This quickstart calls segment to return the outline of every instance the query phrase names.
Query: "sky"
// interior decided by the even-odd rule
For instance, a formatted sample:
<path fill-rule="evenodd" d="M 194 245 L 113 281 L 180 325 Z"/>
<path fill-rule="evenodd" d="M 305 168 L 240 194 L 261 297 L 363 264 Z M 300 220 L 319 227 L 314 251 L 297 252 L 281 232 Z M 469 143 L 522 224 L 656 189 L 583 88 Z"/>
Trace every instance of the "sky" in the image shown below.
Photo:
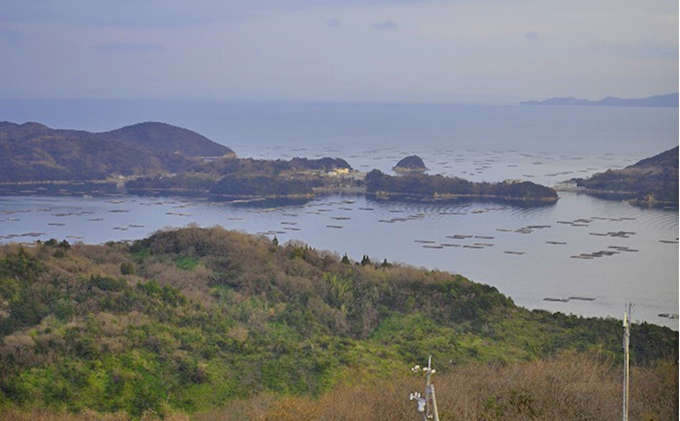
<path fill-rule="evenodd" d="M 231 0 L 0 0 L 0 98 L 153 98 L 304 101 L 498 102 L 568 96 L 595 100 L 608 96 L 631 98 L 678 92 L 678 0 Z"/>

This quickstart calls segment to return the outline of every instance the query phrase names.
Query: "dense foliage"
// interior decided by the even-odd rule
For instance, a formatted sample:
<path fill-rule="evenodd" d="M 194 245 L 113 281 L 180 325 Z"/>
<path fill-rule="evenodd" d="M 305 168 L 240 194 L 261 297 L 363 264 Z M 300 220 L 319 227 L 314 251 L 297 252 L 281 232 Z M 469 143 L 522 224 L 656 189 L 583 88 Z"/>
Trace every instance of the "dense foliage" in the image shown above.
<path fill-rule="evenodd" d="M 457 177 L 446 177 L 439 175 L 409 174 L 402 176 L 392 176 L 385 174 L 378 170 L 373 170 L 366 175 L 366 185 L 368 193 L 383 194 L 390 194 L 420 196 L 460 196 L 500 198 L 533 201 L 555 201 L 559 198 L 553 189 L 530 182 L 523 181 L 511 181 L 499 183 L 476 183 Z"/>
<path fill-rule="evenodd" d="M 330 172 L 337 169 L 351 169 L 351 167 L 344 159 L 326 157 L 318 159 L 296 158 L 288 160 L 267 160 L 248 158 L 215 160 L 203 162 L 199 165 L 197 164 L 193 171 L 221 176 L 238 174 L 245 175 L 277 176 L 287 174 L 293 174 L 306 171 L 319 172 Z"/>
<path fill-rule="evenodd" d="M 161 232 L 130 245 L 120 243 L 92 246 L 53 241 L 33 246 L 7 245 L 0 248 L 0 406 L 37 407 L 78 411 L 88 408 L 100 412 L 123 411 L 137 417 L 150 410 L 160 413 L 176 410 L 191 412 L 216 408 L 236 398 L 246 398 L 265 393 L 320 396 L 337 385 L 388 378 L 432 354 L 438 369 L 445 372 L 477 361 L 504 365 L 558 355 L 565 350 L 591 351 L 614 362 L 620 362 L 620 321 L 591 319 L 519 308 L 494 288 L 469 281 L 462 276 L 381 262 L 378 266 L 366 255 L 360 263 L 295 242 L 281 245 L 264 238 L 224 230 L 193 228 Z M 655 325 L 634 325 L 632 343 L 633 363 L 640 366 L 678 358 L 678 333 Z"/>
<path fill-rule="evenodd" d="M 150 190 L 163 190 L 186 191 L 238 197 L 253 196 L 300 196 L 313 194 L 313 188 L 333 186 L 338 183 L 343 183 L 347 181 L 327 174 L 338 169 L 352 169 L 343 159 L 326 157 L 320 159 L 294 158 L 290 160 L 258 160 L 250 158 L 242 159 L 235 158 L 193 163 L 190 172 L 168 175 L 157 175 L 153 177 L 140 177 L 126 182 L 126 188 L 131 191 Z"/>
<path fill-rule="evenodd" d="M 621 370 L 594 353 L 565 352 L 550 358 L 502 365 L 476 364 L 455 367 L 434 376 L 440 421 L 515 421 L 538 420 L 563 421 L 586 420 L 616 421 L 621 419 Z M 408 400 L 409 394 L 424 389 L 423 377 L 405 370 L 389 378 L 381 378 L 366 382 L 339 383 L 322 396 L 298 395 L 267 393 L 231 400 L 222 407 L 191 414 L 169 408 L 160 413 L 147 410 L 141 417 L 142 421 L 256 421 L 336 421 L 340 420 L 411 421 L 421 419 L 414 402 Z M 630 420 L 676 420 L 678 416 L 678 371 L 675 363 L 664 362 L 650 366 L 632 368 Z M 129 421 L 134 418 L 124 412 L 108 413 L 87 409 L 79 413 L 61 413 L 51 410 L 20 410 L 0 408 L 0 417 L 5 421 Z"/>

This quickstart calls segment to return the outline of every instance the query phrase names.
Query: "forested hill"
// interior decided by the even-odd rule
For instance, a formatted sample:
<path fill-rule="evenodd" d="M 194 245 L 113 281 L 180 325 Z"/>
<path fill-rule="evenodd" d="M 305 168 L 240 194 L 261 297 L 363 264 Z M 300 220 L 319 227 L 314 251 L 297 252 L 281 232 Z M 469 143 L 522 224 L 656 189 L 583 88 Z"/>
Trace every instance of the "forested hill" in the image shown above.
<path fill-rule="evenodd" d="M 679 148 L 675 147 L 650 158 L 644 159 L 635 164 L 620 170 L 609 170 L 603 173 L 595 174 L 587 179 L 574 179 L 578 186 L 584 188 L 593 193 L 613 194 L 633 199 L 634 203 L 645 204 L 678 204 L 679 176 Z"/>
<path fill-rule="evenodd" d="M 418 269 L 366 256 L 359 262 L 293 242 L 282 245 L 274 240 L 218 229 L 189 228 L 161 232 L 132 244 L 113 242 L 97 246 L 51 241 L 30 246 L 13 244 L 0 247 L 0 419 L 4 408 L 46 408 L 57 411 L 126 412 L 137 418 L 148 410 L 161 415 L 176 411 L 193 412 L 216 409 L 235 399 L 249 398 L 263 409 L 275 397 L 291 407 L 259 418 L 221 416 L 209 419 L 339 419 L 289 415 L 315 404 L 308 400 L 285 400 L 292 396 L 323 397 L 332 389 L 345 384 L 345 401 L 362 400 L 366 393 L 352 388 L 380 380 L 397 382 L 381 390 L 394 390 L 398 396 L 383 402 L 386 413 L 409 404 L 402 384 L 409 367 L 432 356 L 440 376 L 464 366 L 469 374 L 479 372 L 472 363 L 493 363 L 494 379 L 486 378 L 486 391 L 469 403 L 478 415 L 468 419 L 526 419 L 527 408 L 550 419 L 601 419 L 605 407 L 620 408 L 618 392 L 606 401 L 583 405 L 603 381 L 609 362 L 618 368 L 621 361 L 621 328 L 619 320 L 591 319 L 520 308 L 493 287 L 473 282 L 459 275 Z M 669 389 L 666 393 L 677 398 L 677 375 L 673 387 L 672 372 L 677 374 L 678 334 L 670 329 L 642 323 L 632 325 L 632 359 L 634 367 L 660 367 L 636 378 Z M 533 380 L 506 392 L 488 392 L 492 388 L 518 377 L 514 368 L 499 376 L 500 366 L 550 358 L 565 367 L 550 382 L 548 394 Z M 636 401 L 637 413 L 660 414 L 669 410 L 660 396 L 647 388 L 640 394 L 656 398 Z M 357 405 L 342 419 L 362 419 Z M 414 414 L 370 419 L 413 420 Z M 548 416 L 556 405 L 564 408 L 562 417 Z M 460 392 L 442 398 L 442 406 L 453 401 Z M 601 374 L 591 372 L 594 355 Z M 482 416 L 491 409 L 496 417 Z M 577 357 L 562 358 L 566 351 Z"/>
<path fill-rule="evenodd" d="M 145 122 L 98 134 L 99 138 L 115 140 L 130 145 L 140 146 L 153 151 L 165 153 L 179 153 L 186 156 L 215 156 L 234 155 L 233 151 L 228 147 L 218 144 L 195 132 L 182 128 L 163 123 L 153 122 Z"/>
<path fill-rule="evenodd" d="M 105 133 L 95 133 L 73 130 L 56 130 L 37 123 L 16 124 L 8 122 L 0 122 L 0 181 L 8 182 L 31 181 L 66 181 L 103 179 L 112 175 L 148 175 L 181 170 L 187 166 L 187 159 L 192 156 L 211 156 L 234 155 L 231 149 L 217 144 L 192 131 L 160 123 L 144 123 Z"/>

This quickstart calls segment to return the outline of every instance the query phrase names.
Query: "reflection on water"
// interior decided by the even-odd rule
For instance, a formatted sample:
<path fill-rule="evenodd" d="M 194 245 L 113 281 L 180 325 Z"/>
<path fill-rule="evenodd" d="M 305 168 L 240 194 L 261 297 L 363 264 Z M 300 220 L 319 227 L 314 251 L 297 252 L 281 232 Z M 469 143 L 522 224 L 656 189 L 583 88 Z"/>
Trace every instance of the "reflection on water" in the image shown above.
<path fill-rule="evenodd" d="M 508 203 L 465 200 L 438 202 L 378 200 L 360 196 L 329 196 L 306 200 L 211 201 L 202 199 L 128 196 L 115 198 L 31 197 L 10 196 L 0 197 L 0 241 L 29 242 L 54 238 L 89 243 L 142 238 L 159 229 L 190 224 L 222 227 L 278 238 L 280 242 L 292 239 L 301 240 L 318 249 L 326 249 L 358 259 L 366 253 L 377 261 L 387 260 L 460 273 L 476 281 L 491 284 L 523 306 L 585 315 L 619 317 L 625 302 L 635 302 L 637 319 L 677 328 L 677 321 L 658 317 L 663 313 L 678 313 L 678 213 L 674 211 L 636 208 L 623 203 L 606 201 L 575 193 L 563 193 L 557 204 L 540 207 L 521 207 Z"/>

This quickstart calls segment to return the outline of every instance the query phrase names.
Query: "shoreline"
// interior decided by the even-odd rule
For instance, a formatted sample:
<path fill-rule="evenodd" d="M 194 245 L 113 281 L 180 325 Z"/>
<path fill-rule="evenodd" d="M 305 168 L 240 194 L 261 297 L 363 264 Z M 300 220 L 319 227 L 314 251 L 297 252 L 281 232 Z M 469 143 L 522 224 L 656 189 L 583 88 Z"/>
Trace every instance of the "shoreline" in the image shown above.
<path fill-rule="evenodd" d="M 113 196 L 129 194 L 154 195 L 184 195 L 194 197 L 218 197 L 249 200 L 256 199 L 264 200 L 271 199 L 306 199 L 321 195 L 344 194 L 363 195 L 377 199 L 389 200 L 393 199 L 442 201 L 462 199 L 477 199 L 481 201 L 493 201 L 497 200 L 521 203 L 554 204 L 560 197 L 528 198 L 521 196 L 506 196 L 475 194 L 456 194 L 452 193 L 418 194 L 381 191 L 368 193 L 366 186 L 334 186 L 312 187 L 312 192 L 305 194 L 277 195 L 233 195 L 213 193 L 207 191 L 176 188 L 125 188 L 125 182 L 135 178 L 129 177 L 119 178 L 68 181 L 63 180 L 0 182 L 0 196 L 10 196 L 14 195 L 27 196 Z M 635 197 L 634 192 L 626 191 L 598 190 L 583 188 L 563 188 L 551 187 L 555 192 L 572 192 L 596 197 L 604 200 L 625 202 L 633 206 L 656 208 L 678 208 L 679 203 L 670 201 L 662 201 L 651 198 Z"/>
<path fill-rule="evenodd" d="M 71 182 L 65 181 L 0 183 L 0 196 L 88 196 L 92 195 L 105 197 L 129 194 L 138 195 L 146 195 L 169 196 L 175 195 L 195 197 L 216 197 L 236 199 L 258 200 L 277 199 L 310 199 L 319 196 L 338 194 L 362 195 L 373 198 L 386 200 L 403 198 L 407 200 L 440 201 L 463 199 L 477 199 L 481 201 L 510 201 L 524 203 L 552 204 L 558 201 L 560 197 L 536 198 L 528 198 L 521 196 L 478 195 L 470 194 L 419 194 L 391 192 L 368 192 L 365 186 L 360 187 L 350 186 L 312 187 L 312 193 L 304 194 L 278 195 L 233 195 L 212 193 L 207 191 L 175 188 L 162 189 L 158 188 L 138 188 L 130 189 L 108 180 L 88 181 Z M 95 187 L 109 187 L 108 191 L 87 188 L 88 184 Z M 46 187 L 62 187 L 58 190 L 50 189 Z M 72 187 L 71 191 L 63 187 Z M 28 191 L 26 187 L 34 187 Z M 9 190 L 13 187 L 18 190 Z"/>

